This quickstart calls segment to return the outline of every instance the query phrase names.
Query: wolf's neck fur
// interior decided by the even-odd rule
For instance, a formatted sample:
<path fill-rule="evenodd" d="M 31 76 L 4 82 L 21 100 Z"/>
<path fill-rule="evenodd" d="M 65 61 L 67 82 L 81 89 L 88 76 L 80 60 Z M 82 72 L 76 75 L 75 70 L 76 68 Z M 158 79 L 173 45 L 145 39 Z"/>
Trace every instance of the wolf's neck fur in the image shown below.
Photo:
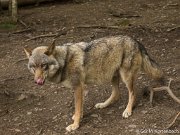
<path fill-rule="evenodd" d="M 66 58 L 67 54 L 67 46 L 56 46 L 54 55 L 53 56 L 55 57 L 59 64 L 62 64 L 62 58 L 64 60 Z"/>
<path fill-rule="evenodd" d="M 60 79 L 61 82 L 64 81 L 66 77 L 65 78 L 66 74 L 66 70 L 65 70 L 67 65 L 68 51 L 69 53 L 68 46 L 58 46 L 56 49 L 58 56 L 55 58 L 57 59 L 59 64 L 60 64 L 61 68 L 61 70 L 59 74 L 61 74 L 61 81 Z"/>
<path fill-rule="evenodd" d="M 59 66 L 59 68 L 55 74 L 53 76 L 49 77 L 48 76 L 48 80 L 56 83 L 59 83 L 65 80 L 66 73 L 65 69 L 66 65 L 66 61 L 68 54 L 68 47 L 66 46 L 56 46 L 56 47 L 51 57 L 56 60 Z"/>
<path fill-rule="evenodd" d="M 62 83 L 65 87 L 69 87 L 70 86 L 72 82 L 72 78 L 77 78 L 79 77 L 74 77 L 78 75 L 76 74 L 81 72 L 84 61 L 84 53 L 85 44 L 84 46 L 80 45 L 83 43 L 78 43 L 76 44 L 66 45 L 60 46 L 56 46 L 55 50 L 53 54 L 54 58 L 55 58 L 59 65 L 59 69 L 56 73 L 52 79 L 53 80 L 57 82 L 62 82 Z M 72 64 L 68 64 L 73 61 L 73 62 L 76 61 L 78 62 L 74 64 L 70 63 Z"/>

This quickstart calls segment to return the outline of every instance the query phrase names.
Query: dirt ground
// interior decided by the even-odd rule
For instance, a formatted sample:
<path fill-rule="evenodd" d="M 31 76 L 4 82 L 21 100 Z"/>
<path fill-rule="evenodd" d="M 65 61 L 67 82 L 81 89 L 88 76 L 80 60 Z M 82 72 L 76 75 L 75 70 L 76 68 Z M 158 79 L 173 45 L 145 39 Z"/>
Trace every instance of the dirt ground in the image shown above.
<path fill-rule="evenodd" d="M 66 89 L 59 85 L 48 82 L 43 86 L 38 86 L 34 84 L 33 77 L 29 72 L 27 68 L 27 62 L 26 57 L 23 51 L 23 47 L 27 45 L 31 48 L 44 45 L 49 45 L 52 41 L 53 37 L 45 37 L 27 41 L 27 39 L 44 34 L 48 34 L 61 33 L 62 29 L 67 31 L 62 36 L 58 36 L 56 43 L 58 45 L 69 42 L 91 41 L 91 40 L 106 36 L 119 35 L 128 35 L 138 40 L 143 43 L 152 58 L 158 62 L 164 71 L 167 78 L 173 78 L 171 87 L 176 96 L 180 97 L 180 11 L 180 0 L 125 0 L 90 0 L 79 3 L 75 3 L 71 1 L 65 2 L 40 3 L 40 6 L 28 6 L 19 8 L 19 18 L 24 25 L 20 21 L 17 25 L 9 24 L 7 20 L 7 10 L 2 11 L 0 15 L 0 135 L 61 135 L 65 134 L 88 135 L 125 135 L 148 134 L 174 134 L 180 132 L 179 118 L 175 123 L 173 127 L 169 130 L 162 130 L 170 124 L 175 116 L 180 110 L 180 106 L 170 98 L 168 94 L 164 91 L 155 93 L 153 102 L 153 106 L 150 106 L 147 87 L 153 85 L 154 81 L 142 74 L 138 75 L 135 86 L 138 92 L 137 102 L 132 116 L 127 119 L 122 119 L 122 113 L 125 108 L 128 99 L 127 90 L 123 83 L 120 81 L 121 96 L 120 100 L 113 105 L 104 109 L 95 109 L 94 105 L 107 99 L 111 92 L 111 87 L 107 83 L 103 86 L 88 86 L 89 93 L 85 100 L 84 111 L 85 116 L 83 118 L 79 129 L 70 133 L 66 132 L 65 127 L 72 123 L 71 117 L 74 110 L 73 90 Z"/>

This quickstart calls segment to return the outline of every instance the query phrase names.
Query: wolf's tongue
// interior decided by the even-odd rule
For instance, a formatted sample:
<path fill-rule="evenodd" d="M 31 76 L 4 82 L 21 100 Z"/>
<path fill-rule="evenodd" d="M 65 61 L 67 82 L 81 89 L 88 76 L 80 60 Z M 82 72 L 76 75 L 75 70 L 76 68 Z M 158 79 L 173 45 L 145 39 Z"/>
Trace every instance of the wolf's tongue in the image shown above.
<path fill-rule="evenodd" d="M 39 85 L 43 85 L 44 84 L 44 80 L 40 78 L 36 80 L 36 83 Z"/>

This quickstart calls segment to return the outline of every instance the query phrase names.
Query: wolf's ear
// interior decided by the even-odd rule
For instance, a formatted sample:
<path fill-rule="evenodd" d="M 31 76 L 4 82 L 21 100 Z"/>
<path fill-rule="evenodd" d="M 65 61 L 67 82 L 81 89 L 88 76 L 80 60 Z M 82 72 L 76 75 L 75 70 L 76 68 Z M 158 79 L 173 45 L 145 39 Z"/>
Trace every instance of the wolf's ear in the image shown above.
<path fill-rule="evenodd" d="M 28 58 L 32 55 L 32 50 L 30 48 L 24 47 L 24 50 Z"/>
<path fill-rule="evenodd" d="M 55 39 L 54 39 L 51 45 L 50 44 L 44 54 L 49 55 L 53 54 L 53 53 L 55 49 Z"/>

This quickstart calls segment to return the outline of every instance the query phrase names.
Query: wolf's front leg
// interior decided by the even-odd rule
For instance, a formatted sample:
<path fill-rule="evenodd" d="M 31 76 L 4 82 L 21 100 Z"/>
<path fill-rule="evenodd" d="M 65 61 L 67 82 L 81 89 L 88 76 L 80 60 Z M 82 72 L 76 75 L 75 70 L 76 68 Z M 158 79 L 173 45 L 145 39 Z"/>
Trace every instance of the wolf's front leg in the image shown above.
<path fill-rule="evenodd" d="M 73 120 L 74 118 L 74 123 L 70 125 L 67 127 L 66 126 L 66 130 L 70 132 L 70 131 L 75 130 L 79 127 L 81 116 L 82 118 L 83 110 L 83 101 L 84 97 L 83 99 L 84 93 L 84 88 L 82 84 L 78 86 L 75 88 L 75 94 L 74 92 L 75 100 L 75 113 L 73 117 L 74 117 Z"/>

